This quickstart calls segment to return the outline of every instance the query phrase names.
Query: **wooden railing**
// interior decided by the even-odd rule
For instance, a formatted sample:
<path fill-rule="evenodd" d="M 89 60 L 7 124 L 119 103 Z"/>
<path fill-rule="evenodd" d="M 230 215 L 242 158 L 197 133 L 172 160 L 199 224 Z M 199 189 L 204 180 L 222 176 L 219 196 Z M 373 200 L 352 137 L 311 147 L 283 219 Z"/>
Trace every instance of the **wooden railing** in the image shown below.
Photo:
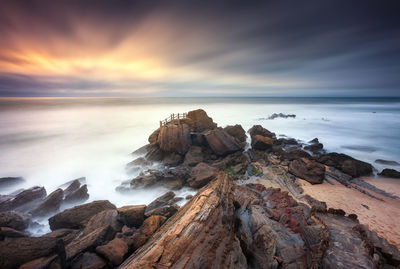
<path fill-rule="evenodd" d="M 180 113 L 176 114 L 174 113 L 170 115 L 171 116 L 167 118 L 162 121 L 160 121 L 160 127 L 164 126 L 171 122 L 175 120 L 186 119 L 187 117 L 187 113 Z"/>

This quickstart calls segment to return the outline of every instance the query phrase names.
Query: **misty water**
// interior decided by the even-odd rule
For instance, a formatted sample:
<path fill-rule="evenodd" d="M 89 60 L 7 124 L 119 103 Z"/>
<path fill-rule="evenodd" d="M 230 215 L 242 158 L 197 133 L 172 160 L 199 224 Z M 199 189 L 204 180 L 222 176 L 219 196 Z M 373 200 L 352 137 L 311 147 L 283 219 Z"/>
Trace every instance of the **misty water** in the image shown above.
<path fill-rule="evenodd" d="M 86 177 L 90 196 L 89 201 L 103 199 L 109 200 L 117 206 L 132 204 L 147 204 L 167 190 L 161 188 L 149 190 L 138 190 L 128 194 L 121 194 L 114 190 L 121 182 L 136 176 L 126 174 L 125 165 L 135 157 L 129 153 L 146 144 L 148 136 L 159 126 L 159 121 L 167 117 L 172 113 L 180 113 L 201 108 L 221 127 L 234 124 L 241 124 L 246 131 L 257 123 L 279 135 L 284 135 L 305 141 L 318 137 L 326 150 L 345 153 L 362 160 L 372 163 L 379 172 L 384 166 L 374 163 L 377 158 L 400 162 L 400 99 L 310 98 L 32 98 L 2 98 L 0 102 L 0 177 L 21 176 L 25 178 L 25 183 L 0 190 L 0 194 L 8 194 L 18 189 L 31 187 L 35 185 L 45 186 L 48 194 L 66 182 L 79 177 Z M 295 118 L 277 118 L 273 120 L 264 119 L 274 113 L 296 114 Z M 184 197 L 194 191 L 184 188 L 176 194 Z M 46 232 L 45 227 L 37 233 Z"/>

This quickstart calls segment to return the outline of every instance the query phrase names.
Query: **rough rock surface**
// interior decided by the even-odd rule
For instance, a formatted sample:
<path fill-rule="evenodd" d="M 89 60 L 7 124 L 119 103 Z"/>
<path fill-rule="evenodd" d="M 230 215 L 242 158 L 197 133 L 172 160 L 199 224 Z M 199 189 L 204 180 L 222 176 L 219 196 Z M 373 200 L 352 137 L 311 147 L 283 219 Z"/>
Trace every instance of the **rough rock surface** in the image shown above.
<path fill-rule="evenodd" d="M 0 211 L 15 210 L 13 209 L 20 211 L 26 211 L 25 208 L 20 209 L 20 208 L 26 206 L 28 203 L 28 209 L 32 209 L 29 206 L 33 203 L 37 203 L 41 200 L 46 196 L 46 190 L 42 187 L 38 187 L 36 186 L 23 191 L 19 193 L 14 197 L 10 197 L 7 199 L 1 201 L 0 204 Z"/>
<path fill-rule="evenodd" d="M 71 267 L 71 269 L 101 269 L 106 268 L 106 261 L 102 258 L 100 257 L 96 254 L 92 252 L 86 252 L 81 255 L 77 256 L 73 261 Z"/>
<path fill-rule="evenodd" d="M 174 152 L 180 154 L 185 154 L 188 150 L 191 144 L 190 134 L 190 130 L 187 124 L 169 124 L 162 127 L 161 126 L 157 141 L 161 150 L 167 152 Z"/>
<path fill-rule="evenodd" d="M 255 125 L 248 131 L 251 137 L 252 137 L 256 135 L 260 135 L 265 137 L 274 138 L 275 138 L 275 133 L 273 133 L 268 130 L 264 128 L 260 125 Z"/>
<path fill-rule="evenodd" d="M 224 129 L 227 133 L 233 137 L 234 137 L 239 140 L 238 141 L 242 142 L 246 142 L 247 136 L 245 131 L 241 125 L 237 124 L 236 125 L 228 126 L 227 125 Z"/>
<path fill-rule="evenodd" d="M 64 191 L 61 189 L 57 189 L 50 194 L 34 209 L 30 212 L 32 215 L 39 216 L 44 216 L 56 211 L 59 209 L 64 196 Z"/>
<path fill-rule="evenodd" d="M 127 254 L 128 250 L 128 246 L 123 240 L 119 238 L 116 238 L 104 245 L 96 247 L 96 252 L 107 258 L 108 260 L 112 262 L 112 264 L 116 266 L 122 263 L 126 254 Z"/>
<path fill-rule="evenodd" d="M 242 148 L 234 137 L 231 136 L 222 129 L 215 129 L 205 133 L 205 138 L 209 146 L 214 153 L 219 156 L 224 156 L 228 154 L 233 153 L 242 149 Z"/>
<path fill-rule="evenodd" d="M 192 131 L 197 132 L 204 132 L 202 131 L 213 129 L 217 127 L 217 125 L 213 122 L 212 118 L 208 117 L 207 113 L 203 110 L 201 109 L 200 109 L 188 112 L 187 117 L 192 120 Z"/>
<path fill-rule="evenodd" d="M 135 227 L 137 228 L 141 226 L 144 220 L 144 214 L 147 206 L 145 205 L 134 205 L 132 206 L 126 206 L 118 208 L 119 220 L 120 218 L 121 222 L 126 224 L 131 227 Z"/>
<path fill-rule="evenodd" d="M 50 229 L 54 230 L 62 228 L 83 228 L 89 219 L 89 218 L 98 213 L 107 209 L 116 209 L 116 207 L 107 200 L 100 200 L 96 201 L 82 205 L 77 206 L 63 211 L 55 215 L 49 219 Z"/>
<path fill-rule="evenodd" d="M 198 146 L 191 146 L 188 152 L 186 153 L 184 161 L 184 164 L 189 166 L 193 166 L 203 161 L 204 159 L 202 151 L 202 148 Z"/>
<path fill-rule="evenodd" d="M 291 161 L 289 165 L 289 172 L 296 176 L 301 178 L 311 183 L 312 184 L 318 184 L 322 183 L 325 177 L 325 166 L 315 161 L 307 159 L 308 158 L 302 158 Z"/>
<path fill-rule="evenodd" d="M 318 160 L 319 162 L 329 166 L 332 166 L 353 177 L 358 177 L 368 175 L 372 173 L 372 165 L 362 161 L 353 158 L 349 156 L 344 154 L 334 153 L 329 153 L 321 156 Z"/>
<path fill-rule="evenodd" d="M 153 216 L 148 217 L 144 222 L 141 228 L 141 232 L 147 236 L 151 236 L 166 220 L 166 217 L 157 215 L 153 215 Z"/>
<path fill-rule="evenodd" d="M 122 226 L 123 226 L 118 217 L 118 211 L 115 209 L 106 209 L 92 216 L 88 221 L 83 230 L 83 235 L 86 235 L 97 229 L 109 226 L 110 228 L 110 236 L 121 230 Z"/>
<path fill-rule="evenodd" d="M 29 216 L 13 211 L 7 211 L 3 212 L 0 212 L 0 227 L 8 227 L 17 230 L 21 231 L 27 228 L 29 224 L 29 220 L 30 220 Z"/>
<path fill-rule="evenodd" d="M 252 135 L 251 145 L 253 149 L 260 150 L 264 150 L 271 149 L 274 142 L 271 138 L 260 135 L 254 135 L 253 137 Z"/>
<path fill-rule="evenodd" d="M 198 164 L 191 170 L 190 176 L 191 174 L 191 178 L 188 181 L 188 185 L 191 187 L 196 188 L 200 188 L 204 186 L 213 179 L 217 175 L 218 171 L 219 170 L 205 163 L 202 162 Z"/>
<path fill-rule="evenodd" d="M 66 196 L 75 191 L 78 190 L 81 185 L 80 181 L 78 179 L 74 179 L 76 180 L 73 180 L 70 184 L 64 191 L 64 195 Z"/>
<path fill-rule="evenodd" d="M 85 201 L 89 198 L 88 189 L 86 183 L 76 190 L 71 192 L 67 195 L 65 197 L 64 201 L 70 203 L 84 202 Z"/>

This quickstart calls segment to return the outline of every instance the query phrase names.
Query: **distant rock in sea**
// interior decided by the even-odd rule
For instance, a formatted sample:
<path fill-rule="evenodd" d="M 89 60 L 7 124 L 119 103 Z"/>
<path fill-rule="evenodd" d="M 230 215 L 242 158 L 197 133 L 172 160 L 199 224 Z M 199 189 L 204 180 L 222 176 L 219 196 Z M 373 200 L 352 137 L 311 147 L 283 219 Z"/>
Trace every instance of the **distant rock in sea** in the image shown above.
<path fill-rule="evenodd" d="M 296 115 L 294 114 L 287 114 L 279 113 L 275 113 L 266 118 L 259 118 L 259 120 L 272 120 L 278 118 L 296 118 Z"/>

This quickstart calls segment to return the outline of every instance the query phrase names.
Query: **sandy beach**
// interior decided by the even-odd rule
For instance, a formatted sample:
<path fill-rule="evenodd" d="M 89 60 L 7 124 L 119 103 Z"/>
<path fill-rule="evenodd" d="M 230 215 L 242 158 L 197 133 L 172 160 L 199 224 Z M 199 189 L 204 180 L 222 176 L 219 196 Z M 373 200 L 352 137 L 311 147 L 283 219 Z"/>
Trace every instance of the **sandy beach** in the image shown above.
<path fill-rule="evenodd" d="M 375 195 L 385 201 L 382 201 L 372 198 L 354 189 L 345 187 L 345 186 L 335 181 L 333 185 L 326 182 L 322 184 L 312 185 L 304 180 L 300 180 L 305 193 L 308 194 L 321 201 L 325 201 L 328 207 L 344 209 L 347 214 L 357 214 L 360 223 L 368 225 L 370 229 L 376 232 L 381 236 L 385 238 L 391 243 L 400 248 L 400 200 L 392 199 L 379 195 Z M 363 180 L 377 187 L 395 195 L 400 196 L 400 182 L 398 179 L 384 178 L 376 178 L 364 177 Z"/>

